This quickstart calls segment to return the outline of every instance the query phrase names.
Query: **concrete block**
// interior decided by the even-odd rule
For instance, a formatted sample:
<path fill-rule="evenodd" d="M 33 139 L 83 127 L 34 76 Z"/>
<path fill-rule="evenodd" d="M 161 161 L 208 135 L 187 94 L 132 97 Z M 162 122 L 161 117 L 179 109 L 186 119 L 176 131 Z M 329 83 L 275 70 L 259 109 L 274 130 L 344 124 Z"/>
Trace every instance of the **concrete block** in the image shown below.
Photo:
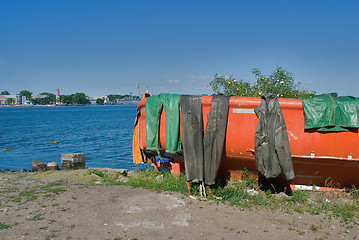
<path fill-rule="evenodd" d="M 47 170 L 60 170 L 60 169 L 57 162 L 49 162 L 47 165 Z"/>
<path fill-rule="evenodd" d="M 85 157 L 83 153 L 63 153 L 65 154 L 61 154 L 61 165 L 62 169 L 81 169 L 85 168 Z"/>

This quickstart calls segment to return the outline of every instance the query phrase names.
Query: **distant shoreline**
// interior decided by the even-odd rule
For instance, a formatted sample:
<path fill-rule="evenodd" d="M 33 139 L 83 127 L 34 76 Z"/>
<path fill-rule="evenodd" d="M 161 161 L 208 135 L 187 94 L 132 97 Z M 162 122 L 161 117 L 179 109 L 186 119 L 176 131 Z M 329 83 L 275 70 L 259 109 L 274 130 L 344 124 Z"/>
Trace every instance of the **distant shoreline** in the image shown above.
<path fill-rule="evenodd" d="M 139 103 L 137 102 L 124 102 L 126 103 L 116 104 L 103 104 L 99 105 L 95 104 L 79 104 L 61 105 L 27 105 L 0 105 L 0 108 L 9 108 L 16 107 L 14 108 L 21 107 L 58 107 L 75 106 L 106 106 L 123 105 L 131 105 Z"/>

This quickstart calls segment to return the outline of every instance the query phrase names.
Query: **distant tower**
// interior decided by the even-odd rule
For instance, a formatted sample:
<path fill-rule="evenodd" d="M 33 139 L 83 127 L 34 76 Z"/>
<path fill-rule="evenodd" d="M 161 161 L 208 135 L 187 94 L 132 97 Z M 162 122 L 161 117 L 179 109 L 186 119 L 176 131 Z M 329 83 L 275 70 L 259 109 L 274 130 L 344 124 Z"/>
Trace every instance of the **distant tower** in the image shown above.
<path fill-rule="evenodd" d="M 60 93 L 58 88 L 56 91 L 56 105 L 60 105 Z"/>

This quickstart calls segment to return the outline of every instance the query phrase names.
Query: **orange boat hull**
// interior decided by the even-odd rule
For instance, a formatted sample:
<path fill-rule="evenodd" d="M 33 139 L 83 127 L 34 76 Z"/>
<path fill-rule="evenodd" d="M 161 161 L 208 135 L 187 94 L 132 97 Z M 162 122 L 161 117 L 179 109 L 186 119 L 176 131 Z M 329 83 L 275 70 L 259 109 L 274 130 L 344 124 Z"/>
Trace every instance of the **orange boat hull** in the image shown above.
<path fill-rule="evenodd" d="M 303 112 L 302 101 L 298 99 L 279 99 L 282 112 L 286 123 L 293 162 L 294 170 L 297 177 L 290 183 L 297 184 L 324 186 L 340 188 L 347 187 L 359 186 L 359 135 L 358 131 L 340 132 L 319 132 L 309 131 L 304 129 L 304 116 Z M 229 109 L 226 138 L 224 152 L 220 167 L 219 174 L 220 177 L 227 177 L 230 175 L 238 175 L 239 171 L 246 169 L 250 172 L 255 174 L 257 171 L 255 164 L 254 136 L 258 119 L 253 110 L 260 104 L 260 98 L 248 97 L 231 97 L 229 104 Z M 146 151 L 146 115 L 145 111 L 146 99 L 144 99 L 139 102 L 137 109 L 139 114 L 138 129 L 138 144 L 140 149 Z M 202 96 L 202 107 L 204 126 L 206 126 L 207 121 L 206 117 L 210 110 L 211 96 Z M 160 120 L 160 140 L 161 148 L 165 149 L 166 140 L 165 131 L 165 115 L 163 110 Z M 176 159 L 176 162 L 183 164 L 180 159 Z"/>

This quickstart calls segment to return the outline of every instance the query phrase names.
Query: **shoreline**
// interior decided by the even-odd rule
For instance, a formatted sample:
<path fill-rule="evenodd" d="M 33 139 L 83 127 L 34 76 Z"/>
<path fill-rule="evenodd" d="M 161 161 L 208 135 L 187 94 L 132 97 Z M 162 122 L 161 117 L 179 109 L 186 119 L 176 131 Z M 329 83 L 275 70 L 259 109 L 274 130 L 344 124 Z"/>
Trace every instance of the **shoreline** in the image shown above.
<path fill-rule="evenodd" d="M 138 102 L 123 102 L 125 103 L 113 104 L 80 104 L 62 105 L 33 105 L 29 104 L 19 105 L 0 105 L 0 108 L 9 108 L 16 107 L 14 108 L 23 107 L 58 107 L 77 106 L 107 106 L 124 105 L 129 105 L 138 104 Z"/>

